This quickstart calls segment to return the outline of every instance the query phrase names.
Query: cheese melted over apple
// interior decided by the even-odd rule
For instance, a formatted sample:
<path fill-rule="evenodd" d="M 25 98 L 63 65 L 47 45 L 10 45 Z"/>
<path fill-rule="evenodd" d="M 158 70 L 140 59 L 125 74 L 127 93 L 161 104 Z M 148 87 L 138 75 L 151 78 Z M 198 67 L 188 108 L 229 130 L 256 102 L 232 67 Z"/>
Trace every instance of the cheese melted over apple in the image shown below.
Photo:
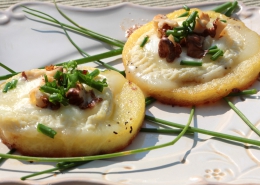
<path fill-rule="evenodd" d="M 128 63 L 128 72 L 132 73 L 142 81 L 145 81 L 154 85 L 161 89 L 168 89 L 181 87 L 186 83 L 203 83 L 208 82 L 214 79 L 223 77 L 231 69 L 237 65 L 236 59 L 239 57 L 239 53 L 245 48 L 245 39 L 239 32 L 239 27 L 235 25 L 231 25 L 227 24 L 226 28 L 223 30 L 222 35 L 219 39 L 215 39 L 208 36 L 205 38 L 204 45 L 205 50 L 211 46 L 216 45 L 220 49 L 224 51 L 223 57 L 219 57 L 215 62 L 210 59 L 211 55 L 207 55 L 200 59 L 195 59 L 186 55 L 186 48 L 182 48 L 181 56 L 171 63 L 169 63 L 164 59 L 159 57 L 158 52 L 158 46 L 160 39 L 157 35 L 155 30 L 153 29 L 143 34 L 137 41 L 134 47 L 129 52 L 130 59 Z M 197 67 L 180 65 L 180 60 L 202 61 L 203 66 Z M 146 36 L 149 36 L 149 40 L 142 49 L 140 45 Z M 186 19 L 176 19 L 180 26 L 181 22 Z M 208 24 L 211 26 L 214 20 L 211 20 Z"/>
<path fill-rule="evenodd" d="M 35 129 L 37 127 L 37 123 L 43 123 L 48 126 L 52 128 L 59 128 L 65 132 L 69 132 L 69 129 L 61 129 L 66 128 L 74 127 L 78 130 L 92 130 L 96 128 L 97 124 L 103 124 L 105 125 L 112 113 L 114 107 L 113 103 L 114 95 L 112 92 L 116 93 L 121 90 L 123 81 L 118 80 L 117 86 L 115 85 L 110 85 L 109 88 L 104 88 L 103 92 L 100 92 L 94 89 L 92 89 L 94 92 L 96 97 L 102 98 L 102 101 L 98 103 L 92 108 L 90 108 L 83 110 L 76 106 L 69 105 L 67 106 L 62 106 L 57 110 L 53 110 L 46 108 L 41 108 L 31 103 L 30 98 L 30 91 L 35 88 L 39 86 L 43 81 L 42 70 L 35 70 L 30 73 L 30 78 L 27 80 L 20 75 L 16 77 L 18 80 L 17 87 L 11 90 L 6 93 L 0 92 L 1 99 L 0 100 L 0 108 L 1 114 L 5 115 L 5 122 L 10 122 L 10 127 L 13 127 L 13 129 L 18 129 L 22 126 L 23 129 L 32 129 L 31 125 L 35 125 Z M 108 79 L 108 83 L 113 84 L 111 81 L 116 80 L 111 77 Z M 22 120 L 15 123 L 11 120 Z M 103 76 L 99 75 L 99 78 L 106 78 Z"/>

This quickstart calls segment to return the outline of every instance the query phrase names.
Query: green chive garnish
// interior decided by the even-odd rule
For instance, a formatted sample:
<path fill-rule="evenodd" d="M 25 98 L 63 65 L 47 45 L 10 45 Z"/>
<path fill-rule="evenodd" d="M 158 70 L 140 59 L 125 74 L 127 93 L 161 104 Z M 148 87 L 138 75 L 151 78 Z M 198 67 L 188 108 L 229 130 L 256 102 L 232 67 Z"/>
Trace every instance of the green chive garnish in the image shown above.
<path fill-rule="evenodd" d="M 140 47 L 144 47 L 144 45 L 148 42 L 149 36 L 145 36 L 145 37 L 142 42 L 140 46 Z"/>
<path fill-rule="evenodd" d="M 190 9 L 187 5 L 183 5 L 183 9 L 185 9 L 187 11 L 191 10 Z"/>
<path fill-rule="evenodd" d="M 215 54 L 212 55 L 210 59 L 214 61 L 217 60 L 221 55 L 222 57 L 224 52 L 222 50 L 218 50 Z"/>
<path fill-rule="evenodd" d="M 181 60 L 180 65 L 184 65 L 193 66 L 202 66 L 202 61 L 193 61 Z"/>
<path fill-rule="evenodd" d="M 49 127 L 45 126 L 44 124 L 38 123 L 37 127 L 37 131 L 42 133 L 47 136 L 51 138 L 55 138 L 54 137 L 57 133 L 57 132 Z"/>
<path fill-rule="evenodd" d="M 234 1 L 231 6 L 227 11 L 225 14 L 225 15 L 229 17 L 233 14 L 234 10 L 238 7 L 238 2 L 236 1 Z"/>
<path fill-rule="evenodd" d="M 16 87 L 18 80 L 17 79 L 13 79 L 12 81 L 6 83 L 5 87 L 3 88 L 2 92 L 5 93 L 10 90 Z"/>
<path fill-rule="evenodd" d="M 220 13 L 226 12 L 228 8 L 230 8 L 232 6 L 232 2 L 228 2 L 223 4 L 222 4 L 219 6 L 213 9 L 213 11 Z"/>
<path fill-rule="evenodd" d="M 185 12 L 179 16 L 177 17 L 179 18 L 183 17 L 187 17 L 189 14 L 189 12 L 187 11 Z"/>

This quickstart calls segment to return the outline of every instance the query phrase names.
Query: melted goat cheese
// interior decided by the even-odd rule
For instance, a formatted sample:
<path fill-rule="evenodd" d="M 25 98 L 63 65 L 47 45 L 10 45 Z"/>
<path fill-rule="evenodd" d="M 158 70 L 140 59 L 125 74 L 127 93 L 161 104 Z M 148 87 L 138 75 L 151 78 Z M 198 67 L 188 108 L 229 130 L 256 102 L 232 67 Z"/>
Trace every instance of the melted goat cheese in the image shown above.
<path fill-rule="evenodd" d="M 210 58 L 211 55 L 207 55 L 201 59 L 195 59 L 188 56 L 184 47 L 180 57 L 173 62 L 169 63 L 164 59 L 159 57 L 158 52 L 158 44 L 160 40 L 157 36 L 156 32 L 152 30 L 143 34 L 137 41 L 134 47 L 129 51 L 130 61 L 128 65 L 129 72 L 135 74 L 133 75 L 148 83 L 155 85 L 159 88 L 164 89 L 181 87 L 185 83 L 201 83 L 208 82 L 214 79 L 223 77 L 227 72 L 227 71 L 236 66 L 237 63 L 236 60 L 240 52 L 244 47 L 245 43 L 244 39 L 237 30 L 236 26 L 227 25 L 225 29 L 225 33 L 222 37 L 218 39 L 214 39 L 209 36 L 205 38 L 204 46 L 204 50 L 216 44 L 218 48 L 224 51 L 223 57 L 219 57 L 216 61 L 212 61 Z M 180 65 L 180 60 L 202 61 L 202 66 L 198 67 L 190 66 L 186 66 Z M 147 34 L 149 36 L 149 40 L 143 48 L 139 46 Z"/>
<path fill-rule="evenodd" d="M 36 75 L 28 81 L 21 77 L 16 77 L 19 79 L 16 88 L 10 90 L 6 93 L 0 92 L 1 99 L 0 100 L 0 110 L 2 115 L 5 115 L 0 117 L 0 122 L 10 122 L 10 126 L 11 126 L 18 131 L 19 127 L 21 127 L 26 130 L 27 129 L 32 129 L 37 127 L 37 123 L 42 123 L 52 128 L 58 128 L 62 130 L 65 129 L 64 132 L 69 132 L 71 127 L 77 128 L 77 130 L 94 130 L 98 124 L 106 124 L 106 122 L 113 111 L 113 94 L 110 88 L 104 88 L 102 93 L 93 89 L 95 96 L 104 100 L 98 103 L 92 108 L 87 109 L 83 110 L 75 106 L 70 105 L 66 106 L 62 106 L 57 110 L 51 110 L 47 108 L 40 108 L 35 105 L 30 103 L 30 99 L 29 92 L 40 85 L 43 79 L 42 76 Z"/>

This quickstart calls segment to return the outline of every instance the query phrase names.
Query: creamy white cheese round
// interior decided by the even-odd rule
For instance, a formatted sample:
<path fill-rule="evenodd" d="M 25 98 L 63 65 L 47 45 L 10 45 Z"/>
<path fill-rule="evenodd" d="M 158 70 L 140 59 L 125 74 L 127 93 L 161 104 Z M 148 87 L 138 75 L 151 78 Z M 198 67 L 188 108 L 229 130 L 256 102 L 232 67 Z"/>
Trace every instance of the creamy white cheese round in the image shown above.
<path fill-rule="evenodd" d="M 129 52 L 129 56 L 131 56 L 130 62 L 128 64 L 128 69 L 130 73 L 134 73 L 141 81 L 143 80 L 153 84 L 162 89 L 175 88 L 181 87 L 183 83 L 190 82 L 197 82 L 202 83 L 210 81 L 214 79 L 219 78 L 224 76 L 227 70 L 237 65 L 236 59 L 240 51 L 244 49 L 245 42 L 244 39 L 238 31 L 237 33 L 237 28 L 232 25 L 227 25 L 225 33 L 222 37 L 218 39 L 214 39 L 209 36 L 205 38 L 204 47 L 205 50 L 211 46 L 216 45 L 220 49 L 224 51 L 223 57 L 219 57 L 216 61 L 212 61 L 210 58 L 211 55 L 207 55 L 200 59 L 195 59 L 191 57 L 187 56 L 186 49 L 182 47 L 182 52 L 179 58 L 176 58 L 172 63 L 168 63 L 164 58 L 160 58 L 158 54 L 158 45 L 160 40 L 157 36 L 155 31 L 151 30 L 143 34 L 137 41 L 135 45 Z M 198 67 L 190 66 L 186 66 L 180 65 L 180 60 L 202 61 L 202 66 Z M 140 47 L 140 45 L 143 40 L 145 36 L 149 36 L 149 40 L 144 47 Z"/>

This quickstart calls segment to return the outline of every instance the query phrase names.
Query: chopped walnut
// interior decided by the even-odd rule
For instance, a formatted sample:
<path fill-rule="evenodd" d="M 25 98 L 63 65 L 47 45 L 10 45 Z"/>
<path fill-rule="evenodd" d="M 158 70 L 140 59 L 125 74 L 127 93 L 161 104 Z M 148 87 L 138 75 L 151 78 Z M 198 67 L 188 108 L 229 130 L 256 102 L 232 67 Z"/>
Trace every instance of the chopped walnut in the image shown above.
<path fill-rule="evenodd" d="M 167 16 L 159 14 L 157 15 L 153 18 L 154 28 L 156 32 L 158 37 L 161 38 L 164 36 L 165 36 L 166 31 L 170 29 L 174 29 L 173 28 L 178 26 L 178 25 L 177 21 L 168 19 Z"/>
<path fill-rule="evenodd" d="M 163 37 L 160 41 L 158 47 L 158 53 L 161 58 L 166 58 L 167 63 L 168 62 L 172 62 L 177 58 L 179 57 L 182 51 L 180 44 L 173 42 L 168 38 L 167 37 Z"/>

